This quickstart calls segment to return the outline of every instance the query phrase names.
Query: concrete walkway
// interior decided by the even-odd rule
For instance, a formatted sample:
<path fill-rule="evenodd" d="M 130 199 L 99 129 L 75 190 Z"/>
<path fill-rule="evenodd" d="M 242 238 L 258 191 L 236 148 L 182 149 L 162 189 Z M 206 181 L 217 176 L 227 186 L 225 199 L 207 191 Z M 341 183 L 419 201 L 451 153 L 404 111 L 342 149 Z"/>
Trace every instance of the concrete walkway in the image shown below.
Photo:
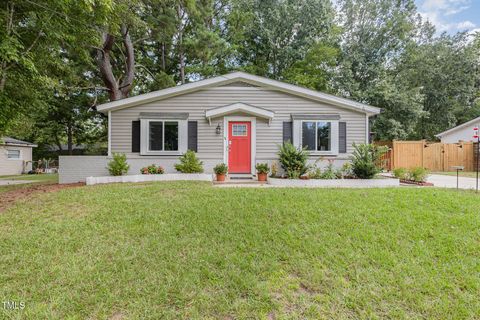
<path fill-rule="evenodd" d="M 448 188 L 456 188 L 457 184 L 457 176 L 440 175 L 436 174 L 432 174 L 428 176 L 427 182 L 433 183 L 435 187 Z M 476 189 L 476 179 L 474 178 L 463 177 L 459 177 L 459 188 L 464 189 Z"/>
<path fill-rule="evenodd" d="M 39 181 L 27 180 L 16 180 L 0 179 L 0 186 L 11 185 L 25 184 L 37 182 Z"/>

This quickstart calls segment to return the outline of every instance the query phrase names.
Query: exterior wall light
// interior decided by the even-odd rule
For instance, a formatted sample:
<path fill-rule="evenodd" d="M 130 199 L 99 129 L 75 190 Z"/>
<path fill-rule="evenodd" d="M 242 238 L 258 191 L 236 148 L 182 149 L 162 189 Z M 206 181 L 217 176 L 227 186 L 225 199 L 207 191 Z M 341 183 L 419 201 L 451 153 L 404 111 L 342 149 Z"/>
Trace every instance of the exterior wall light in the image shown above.
<path fill-rule="evenodd" d="M 220 123 L 219 123 L 216 128 L 216 133 L 217 135 L 221 134 L 221 128 Z"/>

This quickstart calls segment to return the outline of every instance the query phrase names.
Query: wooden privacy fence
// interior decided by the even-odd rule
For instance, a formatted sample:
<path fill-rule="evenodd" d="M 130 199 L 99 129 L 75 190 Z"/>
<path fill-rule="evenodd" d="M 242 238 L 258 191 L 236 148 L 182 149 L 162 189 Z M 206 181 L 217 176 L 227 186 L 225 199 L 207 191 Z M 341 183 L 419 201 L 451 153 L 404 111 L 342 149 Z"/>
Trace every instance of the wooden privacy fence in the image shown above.
<path fill-rule="evenodd" d="M 385 145 L 389 147 L 389 151 L 383 156 L 382 163 L 385 170 L 392 170 L 396 168 L 402 168 L 423 167 L 431 171 L 453 171 L 452 166 L 464 166 L 466 171 L 474 171 L 475 165 L 476 144 L 469 142 L 462 142 L 453 144 L 439 143 L 428 143 L 424 140 L 419 141 L 379 141 L 374 143 L 377 145 Z"/>

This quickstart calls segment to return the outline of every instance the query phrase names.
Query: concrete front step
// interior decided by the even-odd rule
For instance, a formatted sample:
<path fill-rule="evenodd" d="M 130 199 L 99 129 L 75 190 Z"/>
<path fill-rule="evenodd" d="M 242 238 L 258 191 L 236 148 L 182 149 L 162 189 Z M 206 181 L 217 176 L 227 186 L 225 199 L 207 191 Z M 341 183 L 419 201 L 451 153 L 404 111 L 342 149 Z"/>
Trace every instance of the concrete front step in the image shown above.
<path fill-rule="evenodd" d="M 249 179 L 225 179 L 227 180 L 223 182 L 213 181 L 213 184 L 218 185 L 254 185 L 259 184 L 257 185 L 265 184 L 268 182 L 264 181 L 261 182 L 257 180 Z"/>

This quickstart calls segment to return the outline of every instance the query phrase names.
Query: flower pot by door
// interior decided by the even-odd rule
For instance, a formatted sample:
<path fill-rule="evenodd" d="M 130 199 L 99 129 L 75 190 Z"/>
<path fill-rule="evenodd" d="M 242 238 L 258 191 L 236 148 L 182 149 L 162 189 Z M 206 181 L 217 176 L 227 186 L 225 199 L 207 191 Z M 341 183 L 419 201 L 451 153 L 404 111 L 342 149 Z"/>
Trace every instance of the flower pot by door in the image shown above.
<path fill-rule="evenodd" d="M 257 173 L 258 181 L 267 181 L 267 174 L 265 173 Z"/>
<path fill-rule="evenodd" d="M 216 176 L 216 180 L 220 182 L 226 181 L 225 180 L 225 174 L 217 174 Z"/>

